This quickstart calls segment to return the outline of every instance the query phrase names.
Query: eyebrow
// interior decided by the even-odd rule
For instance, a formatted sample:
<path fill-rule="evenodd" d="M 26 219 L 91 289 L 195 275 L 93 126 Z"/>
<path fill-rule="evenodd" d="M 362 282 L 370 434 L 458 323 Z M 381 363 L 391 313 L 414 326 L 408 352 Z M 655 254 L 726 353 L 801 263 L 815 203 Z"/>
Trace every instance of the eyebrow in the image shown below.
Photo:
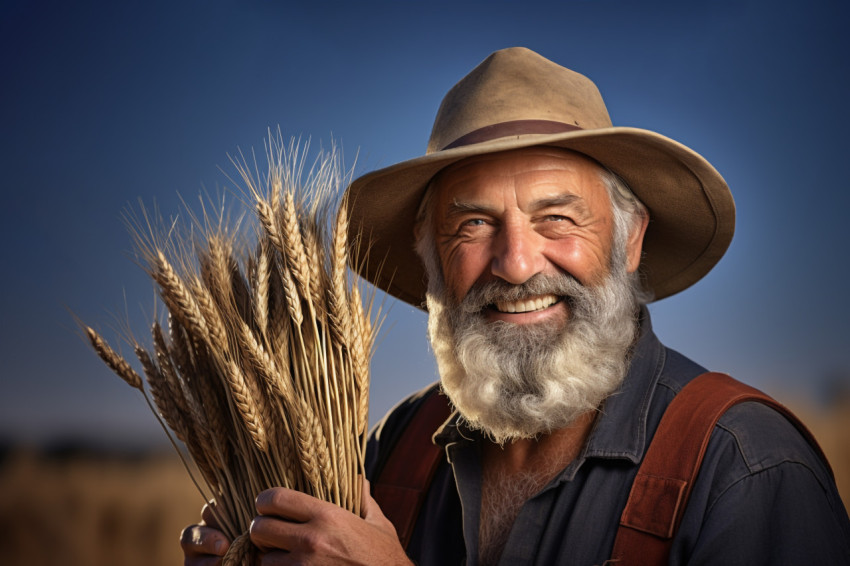
<path fill-rule="evenodd" d="M 585 205 L 583 197 L 570 193 L 561 194 L 536 200 L 531 203 L 530 208 L 533 211 L 538 211 L 550 207 L 565 206 L 578 204 L 583 210 Z"/>
<path fill-rule="evenodd" d="M 583 211 L 587 209 L 583 198 L 577 195 L 569 193 L 564 193 L 531 201 L 529 208 L 531 212 L 536 212 L 551 207 L 577 205 Z M 446 213 L 446 217 L 451 217 L 469 212 L 494 214 L 496 209 L 484 205 L 461 201 L 454 199 L 449 205 Z"/>
<path fill-rule="evenodd" d="M 453 199 L 451 203 L 450 203 L 446 212 L 446 216 L 450 217 L 470 212 L 476 212 L 493 213 L 495 209 L 494 208 L 467 202 L 458 201 L 457 199 Z"/>

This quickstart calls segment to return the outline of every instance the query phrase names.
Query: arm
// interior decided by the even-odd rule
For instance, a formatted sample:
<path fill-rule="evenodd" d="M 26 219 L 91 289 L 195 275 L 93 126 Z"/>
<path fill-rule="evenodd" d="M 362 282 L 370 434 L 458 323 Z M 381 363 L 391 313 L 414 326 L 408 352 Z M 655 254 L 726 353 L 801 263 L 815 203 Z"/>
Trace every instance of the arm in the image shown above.
<path fill-rule="evenodd" d="M 824 564 L 839 565 L 850 564 L 850 531 L 843 507 L 829 486 L 824 486 L 805 464 L 797 462 L 786 462 L 741 479 L 729 488 L 710 508 L 695 543 L 692 554 L 685 562 L 696 565 L 723 564 L 771 565 L 775 564 L 794 565 Z"/>

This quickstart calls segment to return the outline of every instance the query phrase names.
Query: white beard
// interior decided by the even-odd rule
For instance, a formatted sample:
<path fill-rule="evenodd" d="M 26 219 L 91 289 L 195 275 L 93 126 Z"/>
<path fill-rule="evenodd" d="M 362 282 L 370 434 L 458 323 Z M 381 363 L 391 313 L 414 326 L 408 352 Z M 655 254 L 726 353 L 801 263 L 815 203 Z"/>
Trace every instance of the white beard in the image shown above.
<path fill-rule="evenodd" d="M 444 391 L 470 428 L 480 430 L 500 444 L 511 439 L 532 438 L 569 425 L 581 414 L 599 408 L 603 400 L 619 388 L 628 369 L 630 348 L 638 331 L 638 302 L 632 277 L 622 268 L 615 268 L 602 285 L 584 287 L 569 275 L 550 276 L 538 275 L 518 286 L 497 281 L 473 290 L 460 302 L 451 300 L 440 277 L 430 277 L 427 301 L 429 315 L 428 328 Z M 513 300 L 551 292 L 569 303 L 569 316 L 566 322 L 519 325 L 502 321 L 488 322 L 483 315 L 483 308 L 498 300 Z"/>

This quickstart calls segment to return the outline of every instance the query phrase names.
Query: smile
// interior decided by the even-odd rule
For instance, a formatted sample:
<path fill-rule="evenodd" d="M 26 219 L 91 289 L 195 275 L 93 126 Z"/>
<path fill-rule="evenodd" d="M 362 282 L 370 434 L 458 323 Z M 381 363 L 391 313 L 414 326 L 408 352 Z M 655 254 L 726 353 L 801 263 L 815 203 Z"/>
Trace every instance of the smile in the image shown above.
<path fill-rule="evenodd" d="M 516 301 L 496 301 L 495 306 L 498 311 L 504 313 L 522 313 L 538 311 L 545 309 L 558 302 L 559 298 L 555 295 L 550 294 L 538 296 Z"/>

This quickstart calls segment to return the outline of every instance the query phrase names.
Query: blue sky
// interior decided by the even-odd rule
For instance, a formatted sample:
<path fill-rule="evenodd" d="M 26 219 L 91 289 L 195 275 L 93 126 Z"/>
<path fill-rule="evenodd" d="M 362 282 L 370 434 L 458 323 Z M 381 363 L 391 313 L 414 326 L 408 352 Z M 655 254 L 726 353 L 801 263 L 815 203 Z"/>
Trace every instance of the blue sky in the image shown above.
<path fill-rule="evenodd" d="M 105 330 L 126 311 L 135 332 L 145 334 L 153 304 L 153 287 L 131 256 L 132 242 L 120 215 L 141 199 L 168 214 L 180 212 L 179 194 L 188 199 L 232 187 L 219 168 L 228 169 L 228 153 L 261 147 L 269 127 L 325 145 L 335 140 L 360 173 L 422 154 L 441 96 L 462 76 L 495 49 L 522 44 L 595 80 L 615 124 L 656 130 L 701 152 L 730 183 L 738 208 L 738 229 L 728 254 L 708 277 L 686 292 L 652 305 L 654 327 L 664 342 L 704 364 L 781 396 L 802 395 L 820 399 L 837 383 L 850 387 L 850 299 L 847 294 L 850 188 L 842 171 L 850 153 L 850 41 L 844 28 L 850 16 L 846 3 L 835 1 L 635 2 L 614 0 L 447 2 L 386 1 L 382 2 L 182 1 L 5 1 L 0 9 L 0 129 L 3 205 L 0 209 L 3 322 L 0 332 L 0 436 L 34 441 L 68 434 L 127 441 L 162 437 L 140 397 L 104 367 L 82 342 L 69 311 Z M 394 303 L 373 366 L 373 413 L 379 415 L 401 396 L 437 378 L 425 337 L 424 316 L 408 305 Z"/>

